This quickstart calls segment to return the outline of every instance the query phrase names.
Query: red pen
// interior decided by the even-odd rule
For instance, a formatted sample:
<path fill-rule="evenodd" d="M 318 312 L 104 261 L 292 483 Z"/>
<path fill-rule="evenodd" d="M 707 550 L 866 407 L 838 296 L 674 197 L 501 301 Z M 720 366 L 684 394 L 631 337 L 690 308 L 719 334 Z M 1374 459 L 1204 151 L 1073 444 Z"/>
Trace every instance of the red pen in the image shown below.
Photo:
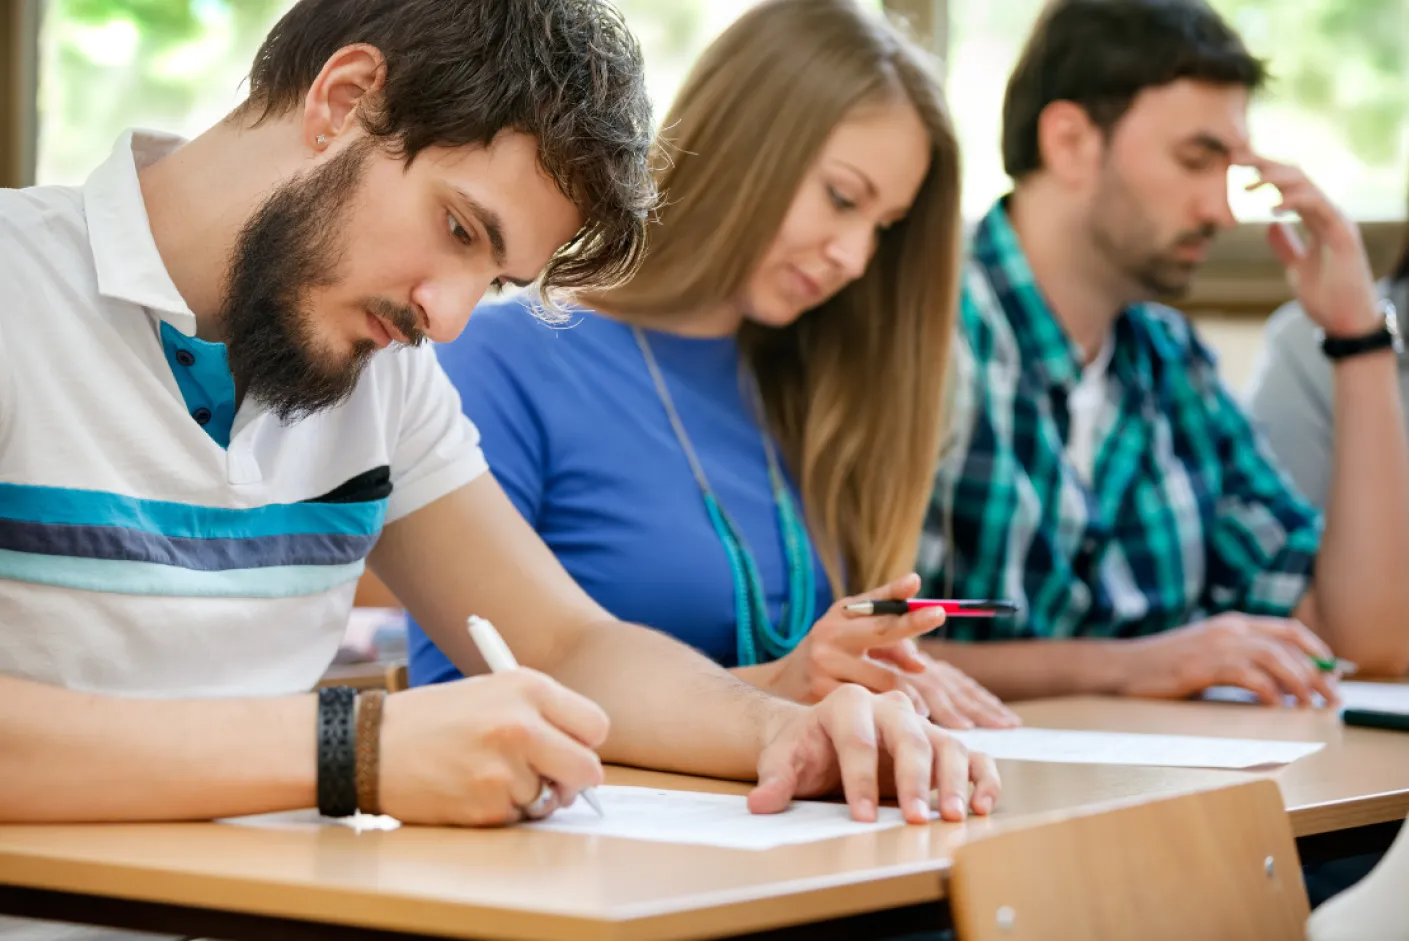
<path fill-rule="evenodd" d="M 954 617 L 994 617 L 1015 615 L 1018 611 L 1017 605 L 1010 602 L 991 600 L 945 600 L 915 599 L 905 600 L 887 599 L 887 600 L 855 602 L 846 606 L 848 612 L 864 615 L 899 615 L 918 610 L 937 607 L 944 609 L 947 615 Z"/>

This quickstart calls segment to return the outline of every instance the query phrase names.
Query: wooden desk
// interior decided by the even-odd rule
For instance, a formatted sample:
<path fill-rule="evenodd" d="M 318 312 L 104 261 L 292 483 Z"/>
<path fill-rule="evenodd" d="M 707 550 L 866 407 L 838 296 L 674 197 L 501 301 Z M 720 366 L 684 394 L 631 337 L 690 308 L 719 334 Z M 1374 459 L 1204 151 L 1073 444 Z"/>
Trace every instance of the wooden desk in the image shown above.
<path fill-rule="evenodd" d="M 1228 777 L 1200 770 L 1051 766 L 1045 781 L 1010 763 L 1002 769 L 1013 783 L 994 819 L 896 829 L 763 852 L 691 847 L 520 830 L 481 831 L 417 828 L 359 834 L 338 826 L 298 833 L 209 824 L 0 827 L 0 885 L 204 909 L 201 913 L 145 908 L 145 918 L 113 923 L 229 938 L 273 936 L 264 926 L 247 920 L 232 924 L 208 918 L 211 911 L 446 937 L 526 939 L 683 939 L 729 936 L 925 904 L 937 919 L 953 847 L 973 836 L 1050 817 L 1054 812 L 1218 786 Z M 741 785 L 613 768 L 612 782 L 744 793 Z M 78 918 L 80 899 L 70 899 L 56 910 Z"/>
<path fill-rule="evenodd" d="M 1194 702 L 1176 703 L 1088 698 L 1028 702 L 1014 707 L 1028 725 L 1039 727 L 1326 742 L 1322 751 L 1262 775 L 1273 778 L 1280 786 L 1297 838 L 1402 820 L 1409 814 L 1409 733 L 1344 726 L 1332 710 L 1274 709 L 1250 705 Z M 1046 773 L 1038 766 L 1025 764 L 1019 774 L 1043 779 Z M 1005 775 L 1005 787 L 1010 790 L 1014 779 Z"/>
<path fill-rule="evenodd" d="M 95 899 L 113 899 L 124 918 L 89 916 L 121 925 L 233 939 L 291 937 L 310 924 L 430 936 L 519 939 L 689 939 L 733 936 L 886 911 L 915 911 L 937 919 L 954 848 L 965 839 L 1086 809 L 1213 787 L 1251 778 L 1250 772 L 999 762 L 1006 789 L 998 812 L 992 819 L 899 829 L 761 852 L 678 846 L 517 830 L 479 831 L 406 828 L 390 833 L 361 833 L 334 827 L 305 832 L 260 831 L 212 824 L 0 827 L 0 912 L 39 914 L 24 901 L 67 904 L 46 911 L 78 918 Z M 1299 837 L 1400 819 L 1409 811 L 1409 735 L 1340 726 L 1334 715 L 1230 705 L 1075 699 L 1024 704 L 1018 708 L 1030 726 L 1325 740 L 1325 750 L 1274 772 Z M 746 786 L 613 768 L 612 782 L 744 793 Z"/>

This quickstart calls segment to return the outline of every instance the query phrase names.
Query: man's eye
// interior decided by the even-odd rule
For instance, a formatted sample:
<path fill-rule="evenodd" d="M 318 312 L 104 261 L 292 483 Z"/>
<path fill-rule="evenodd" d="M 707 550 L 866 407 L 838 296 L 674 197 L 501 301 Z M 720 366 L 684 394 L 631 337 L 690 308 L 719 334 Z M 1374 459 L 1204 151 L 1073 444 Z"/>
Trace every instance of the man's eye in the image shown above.
<path fill-rule="evenodd" d="M 468 245 L 472 243 L 472 238 L 468 232 L 458 221 L 453 215 L 447 215 L 450 233 L 455 239 L 463 244 Z"/>

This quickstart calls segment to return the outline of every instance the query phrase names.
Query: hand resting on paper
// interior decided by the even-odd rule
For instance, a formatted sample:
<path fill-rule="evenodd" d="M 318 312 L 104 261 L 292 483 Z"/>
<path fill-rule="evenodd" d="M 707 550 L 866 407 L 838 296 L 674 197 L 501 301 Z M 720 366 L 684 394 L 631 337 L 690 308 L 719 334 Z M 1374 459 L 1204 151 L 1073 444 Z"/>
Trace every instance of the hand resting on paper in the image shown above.
<path fill-rule="evenodd" d="M 1182 628 L 1124 644 L 1123 695 L 1154 698 L 1186 698 L 1216 686 L 1235 686 L 1250 690 L 1264 705 L 1282 705 L 1285 694 L 1293 696 L 1300 705 L 1315 706 L 1318 692 L 1328 705 L 1339 702 L 1336 675 L 1320 671 L 1312 657 L 1334 659 L 1331 650 L 1323 641 L 1298 621 L 1228 613 Z"/>
<path fill-rule="evenodd" d="M 987 755 L 969 752 L 962 743 L 917 714 L 912 700 L 900 691 L 874 695 L 856 685 L 842 685 L 813 707 L 799 710 L 772 733 L 758 763 L 759 783 L 749 796 L 749 808 L 757 814 L 783 811 L 792 799 L 824 796 L 844 791 L 854 820 L 875 821 L 878 800 L 882 793 L 893 793 L 908 822 L 915 823 L 930 821 L 930 792 L 937 791 L 938 810 L 945 821 L 963 820 L 969 810 L 985 815 L 995 806 L 1001 786 L 995 764 Z"/>

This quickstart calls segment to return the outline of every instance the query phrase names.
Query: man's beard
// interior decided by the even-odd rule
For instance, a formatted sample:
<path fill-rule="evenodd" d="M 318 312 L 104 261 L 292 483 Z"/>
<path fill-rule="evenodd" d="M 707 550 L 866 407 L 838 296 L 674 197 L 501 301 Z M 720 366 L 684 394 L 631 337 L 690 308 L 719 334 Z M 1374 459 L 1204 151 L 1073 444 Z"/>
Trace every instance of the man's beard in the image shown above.
<path fill-rule="evenodd" d="M 1177 249 L 1204 245 L 1217 234 L 1217 227 L 1212 225 L 1181 233 L 1164 245 L 1159 244 L 1156 228 L 1116 171 L 1108 163 L 1090 215 L 1090 232 L 1094 245 L 1122 275 L 1148 297 L 1178 297 L 1186 293 L 1199 264 L 1175 256 Z"/>
<path fill-rule="evenodd" d="M 350 354 L 341 355 L 327 350 L 315 331 L 316 316 L 308 301 L 310 291 L 338 284 L 351 204 L 359 192 L 374 145 L 370 140 L 356 143 L 322 167 L 286 182 L 259 208 L 242 229 L 234 250 L 219 320 L 232 374 L 243 393 L 273 411 L 283 422 L 292 422 L 343 402 L 354 392 L 361 373 L 378 347 L 370 338 L 356 341 Z M 412 311 L 382 298 L 370 298 L 363 304 L 417 343 L 424 339 Z"/>

